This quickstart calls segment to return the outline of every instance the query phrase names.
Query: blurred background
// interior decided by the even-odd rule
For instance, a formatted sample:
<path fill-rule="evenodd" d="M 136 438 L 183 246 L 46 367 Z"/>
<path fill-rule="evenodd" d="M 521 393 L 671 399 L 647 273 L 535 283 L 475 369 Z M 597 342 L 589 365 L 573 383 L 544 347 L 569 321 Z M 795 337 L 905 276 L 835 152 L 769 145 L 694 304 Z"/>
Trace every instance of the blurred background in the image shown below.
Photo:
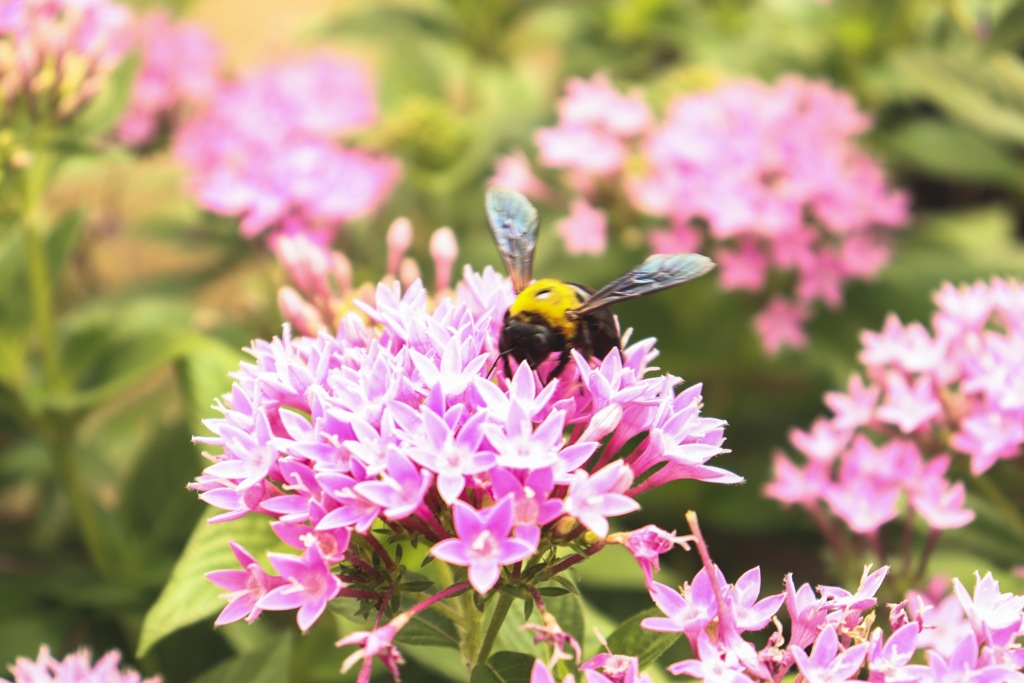
<path fill-rule="evenodd" d="M 760 286 L 731 289 L 712 277 L 616 308 L 623 326 L 635 328 L 634 338 L 658 337 L 662 369 L 704 386 L 705 414 L 727 420 L 727 454 L 715 461 L 748 481 L 730 488 L 688 482 L 650 493 L 623 529 L 650 522 L 683 532 L 685 510 L 697 509 L 713 555 L 730 579 L 759 564 L 767 587 L 778 587 L 787 571 L 803 582 L 854 585 L 861 569 L 829 562 L 812 521 L 762 495 L 774 452 L 824 411 L 822 392 L 843 387 L 858 365 L 861 329 L 878 330 L 890 310 L 904 321 L 928 320 L 939 284 L 1024 274 L 1024 3 L 1007 0 L 552 0 L 382 0 L 378 2 L 198 0 L 173 4 L 131 3 L 132 12 L 164 11 L 205 31 L 220 50 L 219 74 L 227 81 L 321 50 L 357 60 L 368 69 L 378 110 L 370 122 L 343 134 L 344 145 L 395 161 L 400 170 L 374 206 L 331 230 L 331 244 L 351 262 L 353 290 L 387 272 L 386 232 L 396 218 L 407 217 L 414 228 L 408 249 L 429 284 L 436 278 L 429 243 L 434 229 L 448 225 L 457 236 L 456 280 L 463 265 L 501 267 L 484 218 L 483 193 L 505 157 L 519 158 L 545 187 L 533 195 L 544 221 L 534 272 L 599 287 L 651 253 L 651 235 L 677 218 L 627 202 L 627 175 L 651 169 L 657 153 L 633 138 L 620 174 L 596 184 L 571 163 L 552 162 L 536 131 L 556 128 L 569 79 L 604 74 L 620 93 L 636 93 L 660 123 L 678 100 L 751 78 L 773 85 L 788 77 L 824 81 L 850 96 L 866 125 L 847 141 L 883 170 L 888 193 L 904 192 L 910 213 L 885 233 L 888 257 L 869 278 L 845 281 L 838 301 L 805 300 L 806 342 L 773 350 L 755 321 L 775 293 L 793 290 L 793 274 L 774 270 Z M 118 70 L 79 120 L 90 143 L 63 156 L 44 195 L 58 369 L 48 371 L 31 299 L 25 293 L 22 247 L 6 237 L 0 256 L 3 316 L 0 407 L 0 661 L 35 652 L 40 642 L 137 652 L 144 616 L 159 594 L 194 527 L 209 514 L 185 488 L 205 463 L 192 441 L 250 341 L 281 334 L 278 288 L 296 283 L 269 230 L 243 237 L 237 212 L 219 211 L 197 195 L 195 170 L 174 151 L 174 126 L 138 145 L 121 143 L 110 133 L 126 109 L 140 57 Z M 318 627 L 302 638 L 283 635 L 291 615 L 267 615 L 257 623 L 211 630 L 212 617 L 170 616 L 186 626 L 149 647 L 137 665 L 170 681 L 225 680 L 252 666 L 251 680 L 339 681 L 333 631 Z M 1024 562 L 1024 537 L 998 508 L 979 506 L 975 525 L 947 533 L 933 558 L 932 574 L 964 575 L 980 567 L 993 569 L 1013 592 L 1024 588 L 1009 570 Z M 583 565 L 579 583 L 612 623 L 636 612 L 648 598 L 631 556 L 611 548 L 611 561 Z M 580 196 L 604 213 L 605 247 L 581 254 L 557 227 Z M 1019 465 L 1008 463 L 992 480 L 1012 502 L 1024 491 Z M 667 583 L 694 575 L 698 559 L 679 552 L 666 559 Z M 691 248 L 715 249 L 713 226 Z M 406 680 L 429 680 L 413 661 Z M 795 142 L 812 131 L 786 128 Z M 850 113 L 837 104 L 836 121 Z"/>

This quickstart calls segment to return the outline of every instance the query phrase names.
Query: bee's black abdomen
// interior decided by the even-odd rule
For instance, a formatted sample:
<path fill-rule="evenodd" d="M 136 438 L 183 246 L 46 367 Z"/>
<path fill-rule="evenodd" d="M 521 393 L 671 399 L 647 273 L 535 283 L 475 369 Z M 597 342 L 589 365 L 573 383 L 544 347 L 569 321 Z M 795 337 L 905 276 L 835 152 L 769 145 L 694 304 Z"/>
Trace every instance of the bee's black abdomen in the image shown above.
<path fill-rule="evenodd" d="M 601 309 L 585 315 L 581 317 L 580 324 L 581 336 L 586 335 L 586 344 L 589 348 L 583 350 L 585 355 L 603 358 L 613 350 L 621 348 L 621 339 L 617 319 L 609 309 Z"/>

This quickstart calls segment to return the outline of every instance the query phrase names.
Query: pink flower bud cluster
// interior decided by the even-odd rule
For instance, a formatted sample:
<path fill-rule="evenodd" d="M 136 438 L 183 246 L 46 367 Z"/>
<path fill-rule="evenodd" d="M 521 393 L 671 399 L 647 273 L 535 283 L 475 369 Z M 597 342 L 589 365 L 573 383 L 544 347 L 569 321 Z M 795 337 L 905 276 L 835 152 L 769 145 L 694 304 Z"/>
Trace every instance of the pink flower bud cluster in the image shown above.
<path fill-rule="evenodd" d="M 51 654 L 48 646 L 42 645 L 36 660 L 20 657 L 9 668 L 13 678 L 11 680 L 0 678 L 0 683 L 161 683 L 162 678 L 158 676 L 143 679 L 135 670 L 119 668 L 121 653 L 116 650 L 109 651 L 93 664 L 88 650 L 83 649 L 68 655 L 62 660 L 55 659 Z"/>
<path fill-rule="evenodd" d="M 1017 281 L 997 279 L 956 287 L 946 282 L 934 295 L 937 311 L 932 315 L 931 329 L 917 322 L 905 325 L 891 313 L 880 332 L 864 331 L 860 356 L 865 376 L 853 375 L 845 392 L 828 392 L 824 399 L 833 416 L 819 418 L 808 431 L 793 430 L 790 437 L 793 447 L 805 457 L 802 466 L 781 453 L 775 456 L 775 478 L 766 489 L 767 495 L 785 503 L 801 505 L 824 524 L 822 506 L 858 534 L 875 535 L 882 525 L 901 516 L 900 498 L 934 530 L 961 527 L 973 521 L 973 512 L 966 509 L 964 483 L 951 483 L 947 478 L 952 452 L 968 456 L 972 474 L 981 475 L 1001 459 L 1018 457 L 1024 444 L 1024 289 Z"/>
<path fill-rule="evenodd" d="M 806 341 L 804 327 L 817 303 L 839 308 L 847 281 L 872 278 L 888 260 L 888 233 L 908 223 L 908 196 L 889 187 L 880 165 L 857 145 L 855 137 L 868 129 L 870 121 L 849 96 L 825 83 L 790 75 L 771 85 L 751 80 L 733 80 L 706 91 L 681 94 L 669 103 L 664 118 L 656 121 L 637 92 L 622 94 L 601 74 L 591 80 L 571 79 L 560 102 L 558 125 L 536 132 L 540 165 L 563 171 L 563 181 L 572 194 L 570 215 L 558 226 L 570 253 L 596 253 L 606 248 L 609 215 L 640 223 L 642 213 L 667 221 L 668 229 L 651 232 L 650 241 L 655 252 L 709 252 L 720 265 L 719 282 L 724 289 L 768 293 L 768 302 L 754 323 L 767 352 L 774 353 L 784 346 L 801 347 Z M 498 180 L 542 200 L 554 193 L 525 166 L 521 155 L 501 160 Z"/>
<path fill-rule="evenodd" d="M 287 272 L 293 285 L 281 287 L 278 294 L 278 302 L 285 319 L 302 335 L 316 336 L 321 326 L 335 329 L 344 315 L 353 310 L 353 302 L 358 299 L 372 304 L 375 289 L 369 282 L 357 286 L 353 281 L 352 264 L 344 254 L 320 242 L 319 234 L 301 231 L 278 231 L 270 241 L 270 248 Z M 407 218 L 399 218 L 394 221 L 387 232 L 387 265 L 383 282 L 399 281 L 404 286 L 409 286 L 420 277 L 420 268 L 416 261 L 406 254 L 413 241 L 413 226 Z M 458 245 L 453 231 L 446 226 L 432 232 L 429 247 L 435 278 L 434 291 L 439 295 L 449 294 L 454 263 L 458 255 Z"/>
<path fill-rule="evenodd" d="M 121 62 L 130 47 L 130 12 L 125 6 L 109 0 L 0 0 L 0 116 L 6 117 L 16 107 L 23 108 L 36 120 L 52 118 L 65 120 L 96 95 L 109 75 Z"/>
<path fill-rule="evenodd" d="M 669 665 L 669 672 L 702 680 L 735 683 L 780 682 L 794 669 L 808 682 L 936 683 L 948 681 L 1024 682 L 1024 651 L 1019 640 L 1024 633 L 1024 596 L 1001 592 L 990 574 L 977 578 L 973 595 L 955 578 L 955 594 L 942 603 L 949 608 L 940 614 L 918 597 L 890 606 L 890 632 L 875 626 L 876 594 L 887 572 L 887 566 L 873 572 L 866 566 L 859 588 L 853 594 L 839 587 L 819 586 L 816 591 L 807 583 L 797 587 L 791 575 L 786 575 L 784 592 L 760 599 L 760 568 L 751 569 L 731 585 L 715 565 L 710 573 L 706 566 L 679 591 L 655 582 L 650 595 L 665 617 L 649 617 L 642 622 L 648 630 L 683 633 L 697 656 Z M 771 623 L 776 627 L 760 650 L 742 635 L 763 630 Z M 790 635 L 785 635 L 777 613 L 785 605 Z"/>
<path fill-rule="evenodd" d="M 203 107 L 215 94 L 220 84 L 221 58 L 220 48 L 202 27 L 194 24 L 174 21 L 166 10 L 154 10 L 137 18 L 134 23 L 135 43 L 142 56 L 134 81 L 129 104 L 118 125 L 116 133 L 119 140 L 130 146 L 143 146 L 152 143 L 182 117 Z"/>
<path fill-rule="evenodd" d="M 325 233 L 324 244 L 346 222 L 373 211 L 380 205 L 397 179 L 399 168 L 395 160 L 335 142 L 338 137 L 372 124 L 378 115 L 370 73 L 362 63 L 323 52 L 266 67 L 223 85 L 205 111 L 179 129 L 174 140 L 174 153 L 189 171 L 191 188 L 199 204 L 211 212 L 241 218 L 241 232 L 247 239 L 278 230 L 306 230 Z"/>
<path fill-rule="evenodd" d="M 255 342 L 250 351 L 255 361 L 239 368 L 232 391 L 216 406 L 222 416 L 205 422 L 213 435 L 196 439 L 222 450 L 191 486 L 208 503 L 224 511 L 211 521 L 226 521 L 252 514 L 264 516 L 293 553 L 269 553 L 272 575 L 241 547 L 234 548 L 242 569 L 214 572 L 209 578 L 228 590 L 229 603 L 217 623 L 256 618 L 261 610 L 298 610 L 298 626 L 308 630 L 333 598 L 366 599 L 386 605 L 400 582 L 400 565 L 380 541 L 390 534 L 427 545 L 433 558 L 459 568 L 469 583 L 457 584 L 484 594 L 518 574 L 522 562 L 559 546 L 574 546 L 579 554 L 561 558 L 546 571 L 553 576 L 600 548 L 614 518 L 638 509 L 637 494 L 680 478 L 730 484 L 741 479 L 706 462 L 723 451 L 723 421 L 701 416 L 701 385 L 677 391 L 679 377 L 650 373 L 649 364 L 656 354 L 650 338 L 591 362 L 577 354 L 561 376 L 541 384 L 558 360 L 554 357 L 535 372 L 523 363 L 508 377 L 496 363 L 502 318 L 514 295 L 508 281 L 488 268 L 480 275 L 467 268 L 452 295 L 429 307 L 425 288 L 417 281 L 403 291 L 398 283 L 378 285 L 372 304 L 356 303 L 364 315 L 346 315 L 335 334 L 321 330 L 318 336 Z M 397 661 L 384 634 L 360 636 L 365 656 Z"/>

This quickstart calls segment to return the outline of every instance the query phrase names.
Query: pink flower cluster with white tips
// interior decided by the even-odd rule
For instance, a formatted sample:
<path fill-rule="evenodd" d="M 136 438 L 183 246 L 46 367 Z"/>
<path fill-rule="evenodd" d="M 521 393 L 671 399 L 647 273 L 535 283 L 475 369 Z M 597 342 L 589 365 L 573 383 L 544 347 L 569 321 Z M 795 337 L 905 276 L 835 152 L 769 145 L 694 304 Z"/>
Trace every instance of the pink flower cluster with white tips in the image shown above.
<path fill-rule="evenodd" d="M 13 677 L 11 680 L 0 678 L 0 683 L 161 683 L 162 678 L 158 676 L 143 679 L 135 670 L 119 668 L 121 653 L 115 650 L 108 652 L 93 664 L 88 650 L 83 649 L 68 655 L 62 661 L 53 657 L 48 646 L 42 645 L 35 660 L 20 656 L 9 669 Z"/>
<path fill-rule="evenodd" d="M 508 378 L 495 364 L 502 317 L 514 296 L 509 281 L 488 269 L 479 275 L 467 268 L 452 295 L 429 308 L 426 291 L 418 281 L 403 291 L 398 283 L 378 285 L 373 304 L 355 303 L 362 313 L 345 316 L 335 335 L 322 330 L 318 336 L 255 342 L 250 350 L 255 360 L 238 370 L 232 391 L 216 406 L 223 416 L 205 422 L 213 434 L 196 440 L 223 449 L 192 485 L 204 501 L 224 511 L 212 521 L 227 521 L 251 514 L 267 516 L 276 534 L 297 552 L 268 555 L 277 575 L 268 575 L 242 547 L 234 548 L 242 569 L 214 572 L 209 578 L 227 590 L 230 602 L 216 623 L 256 618 L 261 610 L 298 610 L 299 628 L 308 629 L 334 598 L 382 600 L 385 606 L 400 579 L 398 562 L 377 538 L 382 531 L 429 545 L 433 558 L 464 569 L 466 579 L 450 590 L 486 592 L 519 574 L 525 560 L 551 559 L 550 577 L 600 549 L 612 518 L 638 509 L 637 494 L 680 478 L 732 484 L 741 478 L 706 462 L 723 451 L 723 421 L 701 416 L 701 386 L 675 391 L 681 380 L 669 374 L 649 374 L 648 363 L 656 356 L 653 339 L 644 340 L 592 363 L 579 355 L 558 378 L 542 385 L 558 358 L 553 358 L 535 372 L 524 363 Z M 554 559 L 544 551 L 571 546 L 578 553 Z M 379 640 L 366 635 L 364 647 Z"/>
<path fill-rule="evenodd" d="M 130 30 L 131 14 L 125 6 L 109 0 L 0 0 L 0 115 L 17 99 L 33 117 L 68 118 L 97 94 L 111 72 L 120 64 L 131 45 Z"/>
<path fill-rule="evenodd" d="M 1016 281 L 997 278 L 958 287 L 946 282 L 934 295 L 936 309 L 929 328 L 917 322 L 905 325 L 891 313 L 880 332 L 864 331 L 860 356 L 865 376 L 853 375 L 845 392 L 828 392 L 824 399 L 833 416 L 819 418 L 808 431 L 792 430 L 791 445 L 807 460 L 800 466 L 781 453 L 775 456 L 775 480 L 765 489 L 768 495 L 784 503 L 802 505 L 822 524 L 828 524 L 819 506 L 823 505 L 855 533 L 875 536 L 882 525 L 901 515 L 900 500 L 904 496 L 909 510 L 921 517 L 933 530 L 961 527 L 973 521 L 973 512 L 965 508 L 964 483 L 951 483 L 946 476 L 952 460 L 947 450 L 969 456 L 971 472 L 978 477 L 1002 459 L 1019 457 L 1024 441 L 1024 288 Z"/>
<path fill-rule="evenodd" d="M 722 571 L 713 563 L 693 512 L 686 514 L 694 535 L 679 538 L 653 526 L 637 532 L 634 547 L 645 545 L 658 554 L 666 551 L 665 541 L 696 545 L 704 567 L 678 590 L 648 578 L 647 584 L 652 600 L 663 616 L 645 617 L 640 625 L 649 631 L 684 634 L 695 656 L 668 665 L 668 672 L 704 681 L 728 683 L 779 683 L 797 673 L 807 683 L 845 683 L 851 681 L 878 683 L 949 683 L 953 681 L 1024 683 L 1024 650 L 1020 641 L 1024 634 L 1024 596 L 1001 592 L 991 574 L 976 575 L 973 594 L 957 579 L 953 579 L 953 592 L 936 607 L 934 598 L 912 592 L 905 601 L 889 606 L 888 629 L 876 625 L 877 593 L 890 569 L 865 567 L 858 587 L 853 593 L 840 587 L 796 585 L 792 574 L 786 575 L 782 593 L 761 597 L 761 576 L 759 566 L 746 572 L 734 583 L 728 583 Z M 647 681 L 636 669 L 635 659 L 619 657 L 620 676 L 594 677 L 587 670 L 585 681 Z M 543 663 L 534 664 L 530 683 L 548 683 L 556 680 Z M 771 625 L 776 628 L 767 638 L 754 636 L 759 646 L 747 639 Z M 788 637 L 778 616 L 784 607 L 788 623 Z"/>
<path fill-rule="evenodd" d="M 876 594 L 889 570 L 887 566 L 873 572 L 865 566 L 858 590 L 852 593 L 840 587 L 795 585 L 792 575 L 786 575 L 784 592 L 760 599 L 760 568 L 749 570 L 732 585 L 712 562 L 692 512 L 688 515 L 704 568 L 679 590 L 649 581 L 650 596 L 665 617 L 648 617 L 641 624 L 648 630 L 685 634 L 696 657 L 671 664 L 667 670 L 676 675 L 684 674 L 700 680 L 733 683 L 780 682 L 794 667 L 808 683 L 843 683 L 849 681 L 869 681 L 873 683 L 944 683 L 949 681 L 1024 682 L 1024 650 L 1019 639 L 1024 635 L 1024 596 L 1001 592 L 991 574 L 977 576 L 973 596 L 957 578 L 953 580 L 954 595 L 947 599 L 940 616 L 921 595 L 914 594 L 899 604 L 890 605 L 889 634 L 875 623 Z M 777 628 L 759 650 L 743 634 L 762 631 L 771 623 Z M 777 614 L 784 605 L 789 617 L 788 640 Z"/>
<path fill-rule="evenodd" d="M 241 234 L 250 239 L 269 231 L 310 231 L 321 235 L 320 240 L 325 245 L 344 223 L 373 211 L 381 204 L 399 175 L 397 161 L 335 142 L 338 137 L 374 123 L 377 113 L 373 83 L 365 64 L 325 52 L 276 64 L 223 85 L 205 111 L 180 128 L 174 140 L 174 153 L 189 171 L 191 188 L 201 207 L 218 214 L 241 217 Z"/>
<path fill-rule="evenodd" d="M 174 21 L 166 10 L 154 10 L 137 18 L 134 25 L 135 43 L 141 54 L 141 62 L 134 80 L 129 104 L 118 125 L 116 133 L 118 139 L 128 145 L 141 146 L 151 143 L 182 116 L 201 108 L 213 97 L 220 85 L 221 55 L 219 46 L 202 27 L 191 23 Z"/>
<path fill-rule="evenodd" d="M 889 259 L 888 233 L 908 224 L 908 195 L 889 186 L 879 164 L 857 145 L 855 140 L 871 123 L 850 96 L 825 83 L 790 75 L 772 85 L 740 78 L 709 90 L 682 94 L 670 102 L 663 118 L 656 121 L 638 92 L 620 93 L 603 74 L 590 80 L 570 79 L 560 104 L 558 124 L 536 133 L 540 165 L 563 172 L 562 181 L 572 194 L 570 216 L 558 225 L 570 254 L 603 252 L 608 240 L 608 216 L 641 224 L 643 214 L 667 221 L 669 229 L 652 231 L 650 241 L 655 252 L 707 252 L 720 264 L 719 281 L 724 289 L 768 293 L 768 301 L 754 323 L 767 352 L 774 353 L 784 346 L 801 347 L 807 342 L 804 328 L 818 301 L 833 309 L 841 305 L 846 282 L 872 278 Z M 555 193 L 530 171 L 522 155 L 503 158 L 495 180 L 543 201 Z"/>

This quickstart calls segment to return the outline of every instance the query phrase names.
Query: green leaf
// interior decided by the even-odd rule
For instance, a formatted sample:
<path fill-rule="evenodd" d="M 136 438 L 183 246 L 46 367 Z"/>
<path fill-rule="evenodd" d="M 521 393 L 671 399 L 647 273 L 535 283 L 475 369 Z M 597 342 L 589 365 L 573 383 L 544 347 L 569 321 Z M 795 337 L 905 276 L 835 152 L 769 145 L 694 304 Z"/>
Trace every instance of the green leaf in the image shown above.
<path fill-rule="evenodd" d="M 395 643 L 429 647 L 445 647 L 459 650 L 461 639 L 454 623 L 433 609 L 429 609 L 418 614 L 395 636 Z"/>
<path fill-rule="evenodd" d="M 993 28 L 986 42 L 988 47 L 996 49 L 1006 49 L 1015 51 L 1024 45 L 1024 3 L 1018 2 L 1005 12 Z"/>
<path fill-rule="evenodd" d="M 946 111 L 950 116 L 991 136 L 1024 145 L 1024 100 L 1019 92 L 1008 89 L 991 61 L 983 59 L 975 53 L 961 51 L 956 53 L 920 50 L 898 54 L 893 58 L 894 66 L 912 93 L 925 98 Z"/>
<path fill-rule="evenodd" d="M 1024 171 L 1020 160 L 1005 147 L 971 130 L 958 125 L 935 119 L 921 118 L 906 123 L 881 136 L 881 143 L 895 164 L 913 169 L 936 178 L 980 184 L 993 184 L 1016 190 L 1024 189 Z"/>
<path fill-rule="evenodd" d="M 288 633 L 279 637 L 276 645 L 237 656 L 224 662 L 209 670 L 194 680 L 193 683 L 277 683 L 287 681 L 292 652 L 292 637 Z"/>
<path fill-rule="evenodd" d="M 530 673 L 535 660 L 531 656 L 518 652 L 501 651 L 496 653 L 489 658 L 487 662 L 474 668 L 470 677 L 470 683 L 528 683 L 530 679 Z"/>
<path fill-rule="evenodd" d="M 132 57 L 123 61 L 108 78 L 104 86 L 93 100 L 75 118 L 75 129 L 86 137 L 98 136 L 112 129 L 117 123 L 128 105 L 139 61 L 137 57 Z"/>
<path fill-rule="evenodd" d="M 405 645 L 400 648 L 403 655 L 408 659 L 436 674 L 428 680 L 435 680 L 439 677 L 449 681 L 465 682 L 469 680 L 469 672 L 463 662 L 461 656 L 445 651 L 440 651 L 435 647 L 427 647 L 415 645 Z"/>
<path fill-rule="evenodd" d="M 656 608 L 650 608 L 628 619 L 613 633 L 608 638 L 609 648 L 613 653 L 638 657 L 641 671 L 652 663 L 681 637 L 681 633 L 668 633 L 649 631 L 642 628 L 641 623 L 644 618 L 664 615 Z"/>
<path fill-rule="evenodd" d="M 181 421 L 166 425 L 158 425 L 139 449 L 139 458 L 130 476 L 122 487 L 123 502 L 118 511 L 125 524 L 144 539 L 146 548 L 152 552 L 180 545 L 199 512 L 194 496 L 183 492 L 184 483 L 196 475 L 197 467 L 190 441 L 191 435 Z"/>
<path fill-rule="evenodd" d="M 547 599 L 545 603 L 549 611 L 554 615 L 563 631 L 573 636 L 582 647 L 585 645 L 586 630 L 585 614 L 583 601 L 579 593 L 567 592 L 565 594 Z"/>
<path fill-rule="evenodd" d="M 206 431 L 200 421 L 211 415 L 211 405 L 214 399 L 230 391 L 232 381 L 228 374 L 237 370 L 244 356 L 241 350 L 232 348 L 217 339 L 199 335 L 195 335 L 185 342 L 181 358 L 176 364 L 175 369 L 185 396 L 189 423 L 193 434 L 201 434 Z"/>
<path fill-rule="evenodd" d="M 241 545 L 255 557 L 259 558 L 266 549 L 280 547 L 280 542 L 273 533 L 264 516 L 252 515 L 230 522 L 211 524 L 207 522 L 208 515 L 204 515 L 194 530 L 165 587 L 155 603 L 146 614 L 142 627 L 137 651 L 140 658 L 163 638 L 179 629 L 214 615 L 226 605 L 219 596 L 222 590 L 207 580 L 204 575 L 212 570 L 238 568 L 238 563 L 227 543 L 232 540 Z"/>
<path fill-rule="evenodd" d="M 82 236 L 84 217 L 81 211 L 73 210 L 64 213 L 54 223 L 47 237 L 46 247 L 48 256 L 48 264 L 50 276 L 54 281 L 58 280 L 61 272 Z"/>

